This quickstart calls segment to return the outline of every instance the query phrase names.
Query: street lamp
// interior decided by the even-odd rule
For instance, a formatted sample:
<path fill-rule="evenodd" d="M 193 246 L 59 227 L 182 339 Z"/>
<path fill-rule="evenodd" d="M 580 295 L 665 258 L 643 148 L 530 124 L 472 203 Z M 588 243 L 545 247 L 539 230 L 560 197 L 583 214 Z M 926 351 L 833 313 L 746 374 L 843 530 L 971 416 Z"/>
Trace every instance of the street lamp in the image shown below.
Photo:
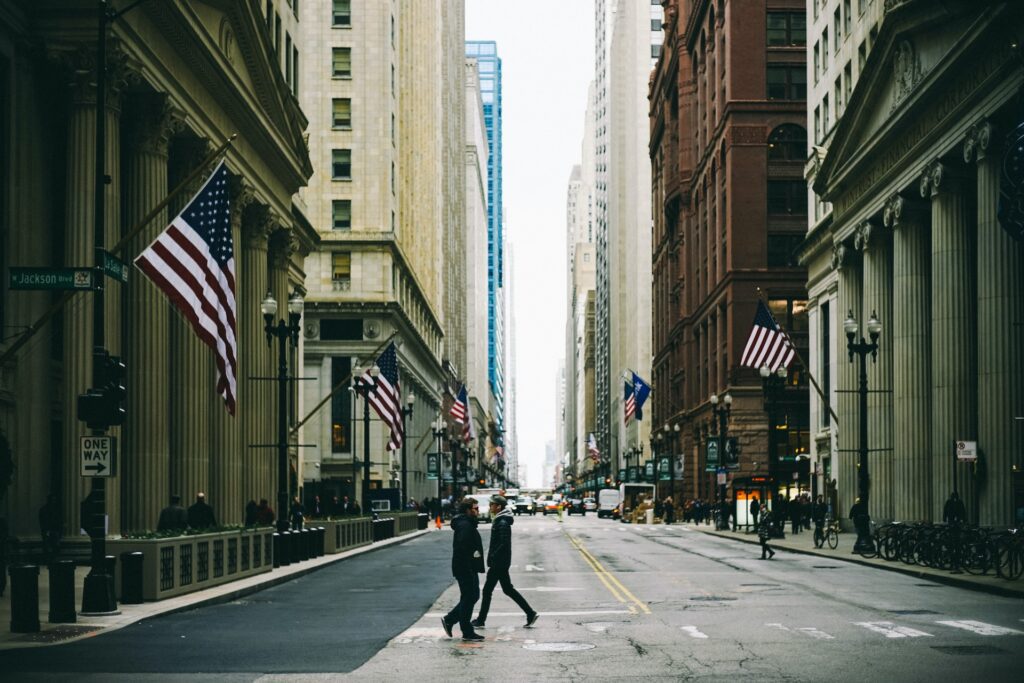
<path fill-rule="evenodd" d="M 408 495 L 407 484 L 407 444 L 409 437 L 406 426 L 408 418 L 411 418 L 415 401 L 415 395 L 411 390 L 406 399 L 406 405 L 402 410 L 403 428 L 401 474 L 400 509 L 404 509 Z"/>
<path fill-rule="evenodd" d="M 759 369 L 763 387 L 764 409 L 768 417 L 768 462 L 769 476 L 779 479 L 776 464 L 779 458 L 773 457 L 774 433 L 773 410 L 782 400 L 789 372 L 785 366 L 781 366 L 774 372 L 766 365 L 762 365 Z"/>
<path fill-rule="evenodd" d="M 443 478 L 442 471 L 443 462 L 442 451 L 442 439 L 445 434 L 445 425 L 443 419 L 439 416 L 436 420 L 431 423 L 432 434 L 436 441 L 437 465 L 438 497 L 440 499 L 442 495 L 442 482 Z"/>
<path fill-rule="evenodd" d="M 296 289 L 288 300 L 288 321 L 281 319 L 273 323 L 278 310 L 278 302 L 269 290 L 260 306 L 265 322 L 265 330 L 268 346 L 272 346 L 273 338 L 277 338 L 279 342 L 278 369 L 278 513 L 277 530 L 282 533 L 288 529 L 288 492 L 289 494 L 287 407 L 289 377 L 286 350 L 288 339 L 293 347 L 298 346 L 300 328 L 299 323 L 303 311 L 304 303 L 301 293 Z"/>
<path fill-rule="evenodd" d="M 870 518 L 868 510 L 870 480 L 868 459 L 867 372 L 866 358 L 869 353 L 874 363 L 877 359 L 878 341 L 882 326 L 873 310 L 866 327 L 871 342 L 866 341 L 862 334 L 857 342 L 859 327 L 851 309 L 843 325 L 848 342 L 849 361 L 853 362 L 855 353 L 860 359 L 858 388 L 860 409 L 858 479 L 858 503 L 862 512 L 855 516 L 854 522 L 858 536 L 853 552 L 872 549 L 872 543 L 870 537 Z M 860 524 L 856 519 L 861 518 Z"/>
<path fill-rule="evenodd" d="M 719 444 L 719 467 L 725 464 L 725 453 L 728 440 L 727 428 L 728 424 L 728 417 L 731 411 L 732 399 L 731 395 L 727 393 L 720 398 L 717 394 L 711 394 L 710 401 L 713 415 L 717 423 Z M 728 525 L 725 507 L 726 493 L 726 485 L 723 481 L 719 486 L 719 513 L 718 529 L 727 529 Z"/>
<path fill-rule="evenodd" d="M 357 387 L 362 387 L 363 402 L 364 406 L 363 415 L 364 428 L 363 451 L 362 507 L 365 513 L 371 513 L 369 496 L 370 486 L 370 405 L 369 400 L 371 392 L 375 389 L 377 378 L 380 374 L 380 368 L 374 364 L 366 371 L 357 366 L 353 371 L 353 380 Z"/>

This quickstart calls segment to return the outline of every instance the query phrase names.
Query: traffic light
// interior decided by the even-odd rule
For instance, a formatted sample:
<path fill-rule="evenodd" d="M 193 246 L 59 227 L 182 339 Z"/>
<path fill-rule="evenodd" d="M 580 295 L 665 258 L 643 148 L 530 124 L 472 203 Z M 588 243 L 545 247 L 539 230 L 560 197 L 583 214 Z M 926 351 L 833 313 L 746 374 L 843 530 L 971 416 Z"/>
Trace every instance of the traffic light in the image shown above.
<path fill-rule="evenodd" d="M 112 426 L 118 426 L 124 423 L 126 415 L 125 402 L 127 395 L 125 383 L 126 367 L 120 357 L 112 356 L 104 349 L 97 349 L 94 353 L 94 375 L 97 386 L 78 396 L 78 419 L 84 421 L 90 429 L 104 430 Z"/>

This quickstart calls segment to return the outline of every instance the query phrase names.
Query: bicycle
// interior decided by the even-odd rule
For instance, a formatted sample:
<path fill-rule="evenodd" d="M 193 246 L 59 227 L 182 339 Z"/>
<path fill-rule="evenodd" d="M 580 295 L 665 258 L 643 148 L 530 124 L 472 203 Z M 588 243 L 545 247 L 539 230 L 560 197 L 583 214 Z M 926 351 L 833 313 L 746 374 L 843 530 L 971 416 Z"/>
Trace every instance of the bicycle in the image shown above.
<path fill-rule="evenodd" d="M 816 548 L 823 548 L 826 542 L 830 549 L 836 549 L 838 545 L 838 534 L 839 530 L 837 520 L 830 518 L 826 518 L 824 525 L 815 524 L 814 535 L 814 543 Z"/>

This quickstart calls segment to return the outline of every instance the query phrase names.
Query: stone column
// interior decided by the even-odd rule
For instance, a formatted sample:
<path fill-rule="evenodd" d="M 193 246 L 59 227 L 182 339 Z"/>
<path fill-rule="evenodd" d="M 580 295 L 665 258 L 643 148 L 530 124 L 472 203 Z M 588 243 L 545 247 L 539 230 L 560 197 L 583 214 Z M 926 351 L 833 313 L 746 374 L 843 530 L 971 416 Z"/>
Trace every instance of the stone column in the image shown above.
<path fill-rule="evenodd" d="M 979 523 L 983 525 L 1004 526 L 1014 524 L 1013 496 L 1010 481 L 1015 457 L 1024 451 L 1024 425 L 1014 419 L 1024 415 L 1024 364 L 1020 355 L 1024 347 L 1024 244 L 1012 239 L 999 223 L 997 213 L 1001 151 L 991 124 L 985 122 L 973 128 L 964 146 L 965 162 L 977 157 L 977 264 L 978 410 L 978 438 L 981 457 L 978 468 L 979 488 Z"/>
<path fill-rule="evenodd" d="M 273 443 L 268 432 L 275 423 L 266 400 L 271 383 L 251 378 L 272 376 L 273 368 L 269 366 L 269 351 L 264 330 L 264 322 L 258 303 L 262 301 L 268 291 L 268 236 L 272 225 L 265 206 L 250 206 L 242 218 L 241 231 L 240 295 L 238 301 L 246 303 L 237 307 L 239 327 L 239 382 L 238 415 L 242 423 L 241 444 L 243 463 L 241 496 L 244 500 L 266 498 L 276 510 L 276 492 L 269 482 L 268 459 L 273 457 L 273 449 L 251 447 Z"/>
<path fill-rule="evenodd" d="M 91 266 L 96 262 L 94 237 L 95 207 L 94 201 L 96 108 L 95 65 L 91 54 L 82 53 L 69 60 L 68 65 L 74 79 L 67 123 L 67 174 L 66 179 L 64 256 L 67 266 Z M 87 433 L 85 425 L 77 421 L 77 396 L 93 385 L 93 326 L 94 294 L 78 294 L 63 311 L 64 451 L 62 482 L 66 530 L 80 529 L 78 505 L 90 488 L 89 480 L 81 476 L 79 464 L 80 436 Z M 110 55 L 108 63 L 109 69 L 104 117 L 106 138 L 105 171 L 112 181 L 106 186 L 104 240 L 109 248 L 120 238 L 120 76 L 116 55 Z M 120 354 L 120 285 L 107 278 L 103 284 L 106 288 L 105 305 L 104 345 L 114 355 Z M 120 528 L 120 478 L 109 478 L 106 487 L 106 509 L 110 519 L 110 531 L 116 533 Z M 120 427 L 107 433 L 120 438 Z"/>
<path fill-rule="evenodd" d="M 155 530 L 160 509 L 167 504 L 170 492 L 169 471 L 170 425 L 168 411 L 168 379 L 170 370 L 168 334 L 171 306 L 166 296 L 146 277 L 134 270 L 124 288 L 125 327 L 124 332 L 124 357 L 130 379 L 127 403 L 127 422 L 124 428 L 121 464 L 124 507 L 124 530 Z M 130 229 L 168 195 L 168 149 L 171 120 L 165 98 L 156 96 L 132 101 L 126 128 L 126 138 L 124 204 L 126 229 Z M 168 224 L 167 212 L 162 210 L 127 248 L 121 257 L 130 263 Z"/>
<path fill-rule="evenodd" d="M 858 483 L 858 427 L 860 419 L 857 396 L 854 392 L 858 389 L 858 365 L 848 361 L 845 336 L 842 332 L 842 322 L 851 310 L 855 314 L 862 309 L 862 276 L 860 259 L 853 248 L 845 244 L 839 244 L 834 247 L 832 267 L 839 270 L 839 282 L 837 319 L 836 362 L 838 366 L 838 391 L 837 398 L 839 422 L 837 440 L 838 447 L 837 460 L 833 468 L 838 487 L 838 503 L 837 517 L 845 518 L 857 497 Z M 859 320 L 862 329 L 866 321 Z"/>
<path fill-rule="evenodd" d="M 893 230 L 893 296 L 891 350 L 893 361 L 893 387 L 892 402 L 893 422 L 900 427 L 893 432 L 894 517 L 902 522 L 931 519 L 932 450 L 931 445 L 931 361 L 930 325 L 931 303 L 930 247 L 926 206 L 896 195 L 887 202 L 884 214 L 885 226 Z"/>
<path fill-rule="evenodd" d="M 955 440 L 973 440 L 977 438 L 977 392 L 976 261 L 976 244 L 970 230 L 972 205 L 965 193 L 970 188 L 947 166 L 936 160 L 926 168 L 920 183 L 921 197 L 931 198 L 932 232 L 931 316 L 932 382 L 932 519 L 938 521 L 942 519 L 942 507 L 953 486 L 952 458 Z M 967 503 L 971 491 L 962 466 L 957 473 L 961 496 Z"/>
<path fill-rule="evenodd" d="M 871 478 L 869 505 L 872 519 L 882 522 L 893 520 L 893 438 L 892 393 L 892 376 L 893 367 L 892 326 L 893 273 L 891 234 L 878 224 L 868 221 L 861 225 L 856 241 L 863 258 L 863 307 L 859 316 L 862 330 L 873 313 L 882 325 L 877 358 L 867 364 L 869 394 L 868 398 L 869 470 Z"/>
<path fill-rule="evenodd" d="M 217 394 L 214 398 L 216 403 L 211 410 L 210 483 L 211 499 L 217 502 L 221 520 L 226 524 L 237 524 L 242 522 L 245 503 L 250 499 L 259 500 L 255 491 L 243 490 L 244 470 L 248 449 L 244 447 L 242 435 L 243 421 L 236 399 L 236 414 L 232 416 L 227 410 L 222 398 Z M 235 270 L 236 326 L 236 353 L 240 353 L 242 327 L 241 312 L 243 308 L 257 306 L 259 301 L 242 289 L 242 218 L 246 208 L 255 199 L 252 190 L 240 178 L 232 177 L 232 190 L 231 223 Z M 241 393 L 243 379 L 236 377 L 236 392 Z M 241 372 L 241 360 L 236 354 L 238 370 Z"/>

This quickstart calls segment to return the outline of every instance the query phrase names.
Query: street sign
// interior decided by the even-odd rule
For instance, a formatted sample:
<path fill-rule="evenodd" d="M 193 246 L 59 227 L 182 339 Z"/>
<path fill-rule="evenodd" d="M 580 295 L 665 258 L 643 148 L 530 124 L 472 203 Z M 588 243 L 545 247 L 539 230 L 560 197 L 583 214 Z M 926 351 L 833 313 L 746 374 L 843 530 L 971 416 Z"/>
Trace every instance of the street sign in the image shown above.
<path fill-rule="evenodd" d="M 649 482 L 653 482 L 655 477 L 654 466 L 655 465 L 653 461 L 649 461 L 645 463 L 644 472 L 645 481 Z"/>
<path fill-rule="evenodd" d="M 111 477 L 116 475 L 116 438 L 111 436 L 83 436 L 80 441 L 81 445 L 81 477 Z"/>
<path fill-rule="evenodd" d="M 620 468 L 618 471 L 618 479 L 621 483 L 627 481 L 627 470 L 624 468 Z"/>
<path fill-rule="evenodd" d="M 730 469 L 739 469 L 739 455 L 740 451 L 737 438 L 733 437 L 726 438 L 724 453 L 724 464 Z"/>
<path fill-rule="evenodd" d="M 727 479 L 726 469 L 721 467 L 717 469 L 717 485 L 726 485 Z"/>
<path fill-rule="evenodd" d="M 10 267 L 9 272 L 9 288 L 13 290 L 91 290 L 95 288 L 94 283 L 93 270 L 86 268 L 56 267 Z"/>
<path fill-rule="evenodd" d="M 427 453 L 427 478 L 435 481 L 438 477 L 439 469 L 439 453 Z"/>
<path fill-rule="evenodd" d="M 717 471 L 719 462 L 719 437 L 709 437 L 706 447 L 706 472 L 713 472 Z"/>
<path fill-rule="evenodd" d="M 670 481 L 672 477 L 672 474 L 670 470 L 670 456 L 660 456 L 658 464 L 658 479 L 661 481 Z"/>
<path fill-rule="evenodd" d="M 638 481 L 637 474 L 637 466 L 629 466 L 627 469 L 627 482 L 633 483 Z"/>
<path fill-rule="evenodd" d="M 977 461 L 977 441 L 956 441 L 956 457 L 958 461 L 972 462 Z"/>
<path fill-rule="evenodd" d="M 128 273 L 129 269 L 128 265 L 107 251 L 102 251 L 102 261 L 101 266 L 104 274 L 124 283 L 128 283 Z"/>

